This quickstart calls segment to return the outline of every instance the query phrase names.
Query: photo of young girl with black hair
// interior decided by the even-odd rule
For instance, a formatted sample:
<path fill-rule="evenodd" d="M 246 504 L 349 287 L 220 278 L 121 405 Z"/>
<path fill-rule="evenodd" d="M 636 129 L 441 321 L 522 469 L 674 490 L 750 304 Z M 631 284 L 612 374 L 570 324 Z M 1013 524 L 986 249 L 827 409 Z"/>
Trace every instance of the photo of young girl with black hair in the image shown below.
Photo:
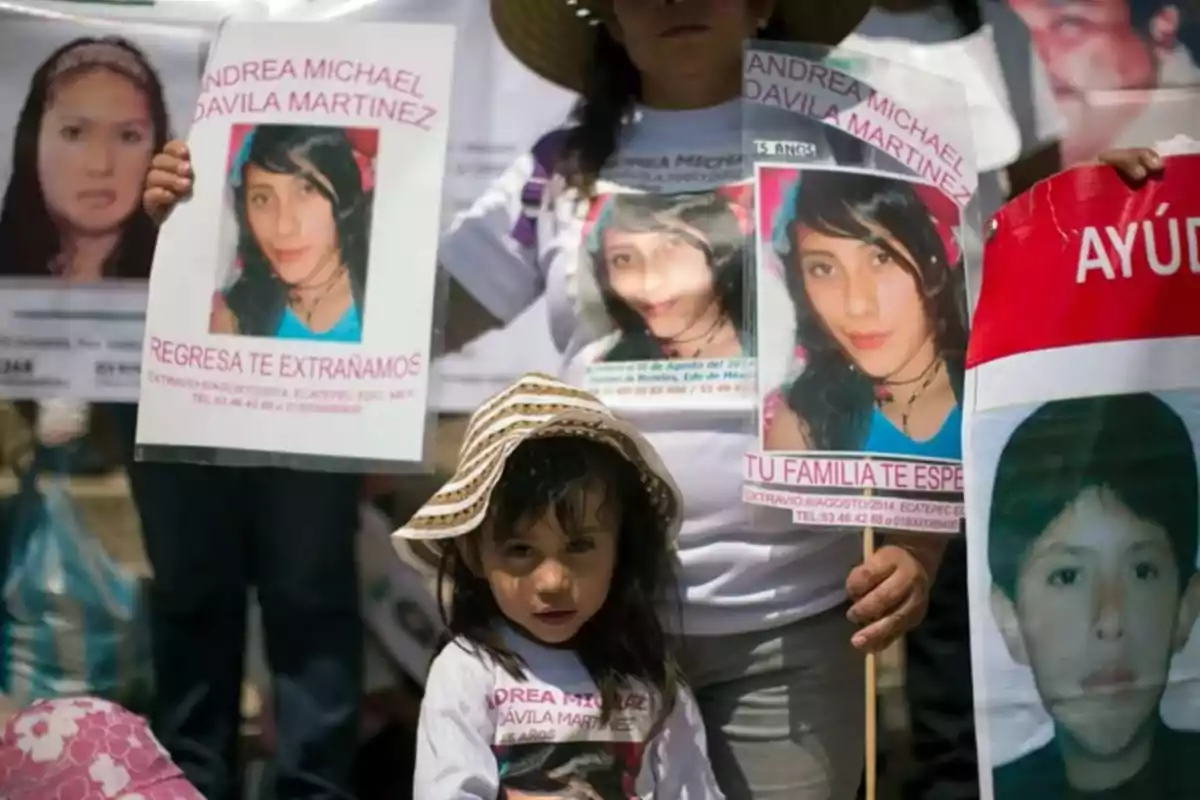
<path fill-rule="evenodd" d="M 968 337 L 963 263 L 955 232 L 959 222 L 957 206 L 933 187 L 879 174 L 763 167 L 760 171 L 764 217 L 772 222 L 762 233 L 766 267 L 781 270 L 794 310 L 794 354 L 783 384 L 763 386 L 763 449 L 791 452 L 854 452 L 904 457 L 958 460 L 961 456 L 963 361 Z"/>
<path fill-rule="evenodd" d="M 752 355 L 745 319 L 747 298 L 754 296 L 745 261 L 749 214 L 744 191 L 732 186 L 722 190 L 679 194 L 629 193 L 602 194 L 593 199 L 584 233 L 586 258 L 590 263 L 590 278 L 598 289 L 613 333 L 599 342 L 595 361 L 612 362 L 739 358 Z"/>
<path fill-rule="evenodd" d="M 977 508 L 984 580 L 972 587 L 972 604 L 983 610 L 979 644 L 984 670 L 977 687 L 977 710 L 985 767 L 992 771 L 993 799 L 1133 800 L 1200 797 L 1200 698 L 1193 687 L 1200 661 L 1196 623 L 1200 615 L 1200 577 L 1197 573 L 1200 501 L 1196 435 L 1200 419 L 1193 391 L 1092 396 L 990 410 L 973 420 L 972 465 L 984 490 Z"/>
<path fill-rule="evenodd" d="M 228 183 L 237 228 L 236 261 L 231 277 L 214 296 L 209 332 L 313 341 L 360 343 L 364 324 L 371 223 L 373 176 L 378 140 L 377 130 L 273 124 L 253 126 L 237 125 L 231 129 Z"/>

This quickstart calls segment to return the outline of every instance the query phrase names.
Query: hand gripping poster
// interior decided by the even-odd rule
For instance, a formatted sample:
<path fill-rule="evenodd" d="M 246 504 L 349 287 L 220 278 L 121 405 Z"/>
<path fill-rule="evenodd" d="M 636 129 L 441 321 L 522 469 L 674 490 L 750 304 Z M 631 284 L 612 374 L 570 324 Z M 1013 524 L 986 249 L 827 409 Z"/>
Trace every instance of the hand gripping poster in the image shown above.
<path fill-rule="evenodd" d="M 978 182 L 972 166 L 970 124 L 960 86 L 870 57 L 764 44 L 748 52 L 745 69 L 747 151 L 754 160 L 755 272 L 754 338 L 758 348 L 757 394 L 759 451 L 746 454 L 744 498 L 748 503 L 789 510 L 796 524 L 957 535 L 962 519 L 961 439 L 963 362 L 967 340 L 967 260 L 962 243 L 969 228 L 978 228 L 968 207 Z"/>
<path fill-rule="evenodd" d="M 0 124 L 4 155 L 0 166 L 0 397 L 12 399 L 136 401 L 148 276 L 158 231 L 141 209 L 142 186 L 151 157 L 169 139 L 186 129 L 198 89 L 206 33 L 198 28 L 7 17 L 0 25 Z"/>
<path fill-rule="evenodd" d="M 163 225 L 154 262 L 144 349 L 138 443 L 141 458 L 343 468 L 424 461 L 436 252 L 455 30 L 445 25 L 230 22 L 221 30 L 205 70 L 189 140 L 195 189 Z"/>
<path fill-rule="evenodd" d="M 1167 156 L 1161 177 L 1131 189 L 1109 167 L 1079 167 L 1037 185 L 997 214 L 967 360 L 965 448 L 974 682 L 983 797 L 989 800 L 1064 798 L 1118 800 L 1200 797 L 1200 576 L 1197 571 L 1200 530 L 1200 195 L 1200 155 Z"/>

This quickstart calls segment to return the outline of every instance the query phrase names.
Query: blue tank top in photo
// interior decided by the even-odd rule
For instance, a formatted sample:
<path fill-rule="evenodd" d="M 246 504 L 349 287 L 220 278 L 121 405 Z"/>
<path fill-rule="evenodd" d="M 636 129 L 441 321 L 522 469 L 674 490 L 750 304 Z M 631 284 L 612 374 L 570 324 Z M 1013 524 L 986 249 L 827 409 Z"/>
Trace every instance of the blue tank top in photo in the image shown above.
<path fill-rule="evenodd" d="M 876 407 L 873 411 L 867 436 L 862 450 L 870 453 L 959 460 L 962 456 L 962 416 L 960 407 L 956 404 L 937 433 L 931 439 L 921 442 L 913 441 L 900 430 Z"/>
<path fill-rule="evenodd" d="M 343 342 L 357 343 L 362 340 L 361 324 L 356 304 L 352 304 L 343 315 L 329 330 L 322 332 L 313 332 L 305 326 L 289 307 L 285 309 L 275 334 L 276 338 L 285 339 L 296 339 L 312 341 Z"/>

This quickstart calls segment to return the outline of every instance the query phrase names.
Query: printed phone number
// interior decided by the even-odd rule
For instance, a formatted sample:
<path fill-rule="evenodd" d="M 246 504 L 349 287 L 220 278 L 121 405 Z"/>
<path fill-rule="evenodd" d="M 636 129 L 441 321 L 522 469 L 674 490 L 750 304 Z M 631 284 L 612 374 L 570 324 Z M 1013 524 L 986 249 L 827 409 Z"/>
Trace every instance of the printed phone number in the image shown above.
<path fill-rule="evenodd" d="M 714 384 L 706 383 L 687 385 L 627 386 L 616 387 L 607 391 L 618 396 L 680 396 L 694 394 L 731 394 L 743 392 L 744 387 L 733 383 Z"/>

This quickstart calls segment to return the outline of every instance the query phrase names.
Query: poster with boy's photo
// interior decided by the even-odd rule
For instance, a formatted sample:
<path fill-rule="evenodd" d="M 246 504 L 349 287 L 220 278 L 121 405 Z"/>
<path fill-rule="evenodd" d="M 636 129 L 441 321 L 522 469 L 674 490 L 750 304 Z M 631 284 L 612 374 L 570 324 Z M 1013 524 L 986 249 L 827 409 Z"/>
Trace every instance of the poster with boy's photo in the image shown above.
<path fill-rule="evenodd" d="M 1193 187 L 1200 178 L 1200 157 L 1167 156 L 1163 175 L 1130 188 L 1108 167 L 1080 167 L 1055 177 L 1005 207 L 997 217 L 967 359 L 964 445 L 977 729 L 984 797 L 993 800 L 1040 798 L 1135 800 L 1200 796 L 1200 472 L 1200 317 L 1200 261 L 1194 223 L 1200 212 Z"/>
<path fill-rule="evenodd" d="M 1152 142 L 1194 129 L 1200 105 L 1196 90 L 1200 85 L 1200 6 L 1190 0 L 1006 0 L 1029 28 L 1034 45 L 1046 68 L 1060 109 L 1066 117 L 1068 129 L 1063 141 L 1064 162 L 1071 164 L 1092 161 L 1103 151 L 1113 147 L 1150 146 Z"/>
<path fill-rule="evenodd" d="M 4 192 L 0 207 L 0 397 L 136 400 L 146 286 L 158 230 L 141 209 L 142 184 L 151 158 L 166 141 L 187 129 L 198 91 L 204 36 L 177 27 L 157 33 L 152 25 L 140 25 L 133 31 L 107 24 L 4 19 L 0 31 L 0 132 L 5 138 L 0 174 Z"/>

